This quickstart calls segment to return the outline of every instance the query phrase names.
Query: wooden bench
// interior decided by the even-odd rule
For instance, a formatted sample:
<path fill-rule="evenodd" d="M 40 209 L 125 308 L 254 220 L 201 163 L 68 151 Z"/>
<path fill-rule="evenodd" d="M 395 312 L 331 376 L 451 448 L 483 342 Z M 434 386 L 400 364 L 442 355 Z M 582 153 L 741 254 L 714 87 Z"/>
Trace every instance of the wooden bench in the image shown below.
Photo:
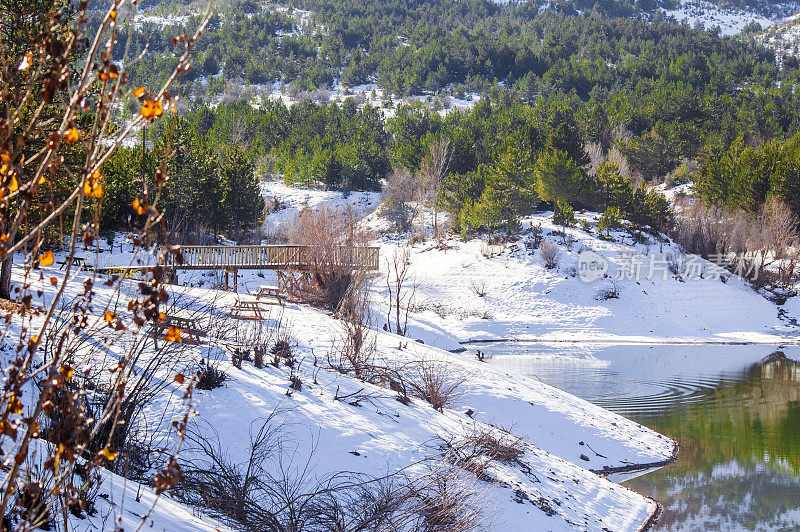
<path fill-rule="evenodd" d="M 251 301 L 239 300 L 231 307 L 229 315 L 233 318 L 239 319 L 262 320 L 269 315 L 269 305 L 275 304 L 257 300 Z"/>
<path fill-rule="evenodd" d="M 157 347 L 157 339 L 164 338 L 167 332 L 171 327 L 175 327 L 179 329 L 181 333 L 181 339 L 183 343 L 193 343 L 197 344 L 201 343 L 201 338 L 207 336 L 206 332 L 198 327 L 195 319 L 168 315 L 163 319 L 153 324 L 151 332 Z"/>
<path fill-rule="evenodd" d="M 255 296 L 256 300 L 261 300 L 261 298 L 271 298 L 275 300 L 275 302 L 264 301 L 264 303 L 269 304 L 277 304 L 282 306 L 284 303 L 284 298 L 282 297 L 280 288 L 275 286 L 270 286 L 262 285 L 256 293 Z"/>

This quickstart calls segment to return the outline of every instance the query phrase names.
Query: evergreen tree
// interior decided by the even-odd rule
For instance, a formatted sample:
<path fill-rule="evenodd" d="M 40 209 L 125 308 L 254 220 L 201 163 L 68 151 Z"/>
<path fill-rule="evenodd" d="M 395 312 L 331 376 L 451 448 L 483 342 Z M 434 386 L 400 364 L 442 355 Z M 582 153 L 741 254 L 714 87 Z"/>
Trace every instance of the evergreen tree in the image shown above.
<path fill-rule="evenodd" d="M 584 173 L 581 168 L 577 166 L 572 158 L 564 151 L 551 149 L 544 152 L 537 160 L 533 170 L 537 191 L 541 199 L 555 203 L 559 201 L 572 203 L 579 197 L 580 189 L 584 180 Z"/>
<path fill-rule="evenodd" d="M 223 156 L 220 166 L 220 179 L 223 191 L 222 203 L 228 227 L 234 237 L 241 239 L 248 232 L 252 230 L 262 222 L 265 204 L 261 195 L 253 161 L 247 158 L 241 148 L 233 145 Z"/>

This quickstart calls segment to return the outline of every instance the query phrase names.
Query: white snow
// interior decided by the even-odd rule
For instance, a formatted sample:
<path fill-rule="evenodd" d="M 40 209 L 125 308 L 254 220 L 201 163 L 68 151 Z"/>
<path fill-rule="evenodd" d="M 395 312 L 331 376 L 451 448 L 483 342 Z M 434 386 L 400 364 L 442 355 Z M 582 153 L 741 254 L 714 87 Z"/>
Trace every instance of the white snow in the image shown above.
<path fill-rule="evenodd" d="M 431 241 L 411 246 L 412 277 L 416 284 L 415 309 L 409 320 L 409 336 L 444 349 L 456 349 L 463 341 L 510 338 L 523 340 L 666 343 L 739 342 L 779 343 L 796 340 L 797 328 L 788 324 L 789 318 L 800 315 L 800 304 L 792 297 L 782 308 L 789 317 L 778 318 L 779 307 L 765 299 L 739 277 L 722 275 L 716 266 L 698 257 L 687 255 L 688 270 L 681 280 L 668 271 L 667 258 L 679 256 L 682 251 L 676 244 L 649 237 L 648 243 L 637 243 L 626 232 L 611 232 L 612 239 L 600 239 L 596 226 L 598 213 L 576 214 L 592 226 L 591 234 L 578 227 L 565 229 L 571 244 L 565 245 L 560 226 L 552 224 L 552 213 L 545 212 L 523 219 L 527 231 L 518 242 L 489 247 L 483 237 L 464 242 L 453 236 L 444 237 L 441 248 Z M 311 193 L 316 205 L 325 199 L 335 205 L 359 205 L 360 213 L 377 204 L 377 195 L 353 194 L 346 201 L 339 192 L 293 191 L 278 181 L 262 184 L 266 197 L 280 197 L 289 212 L 295 212 Z M 582 250 L 592 250 L 608 261 L 611 278 L 638 264 L 638 278 L 613 280 L 621 290 L 620 299 L 597 300 L 598 290 L 608 286 L 612 279 L 601 279 L 588 283 L 576 276 L 577 259 Z M 559 245 L 559 266 L 552 270 L 545 268 L 539 251 L 526 247 L 533 238 L 534 227 L 542 233 L 544 240 Z M 407 240 L 387 233 L 377 239 L 383 262 L 407 244 Z M 386 298 L 385 280 L 375 283 L 376 315 L 383 315 Z M 367 217 L 367 224 L 376 231 L 386 231 L 388 224 L 376 213 Z M 283 223 L 287 217 L 279 211 L 268 216 L 266 224 Z M 691 184 L 674 188 L 670 193 L 691 193 Z M 487 293 L 481 298 L 471 287 L 483 284 Z M 430 234 L 430 221 L 425 219 Z"/>
<path fill-rule="evenodd" d="M 293 304 L 273 310 L 267 322 L 289 324 L 299 367 L 255 367 L 248 361 L 239 370 L 230 363 L 228 350 L 208 345 L 180 347 L 186 359 L 212 358 L 231 377 L 224 388 L 195 392 L 193 407 L 199 415 L 192 426 L 219 443 L 235 459 L 243 459 L 252 425 L 276 410 L 276 422 L 292 435 L 281 466 L 294 471 L 310 467 L 309 482 L 343 470 L 379 475 L 405 468 L 413 474 L 423 474 L 424 464 L 440 455 L 443 442 L 461 438 L 473 428 L 504 427 L 524 441 L 524 465 L 497 462 L 488 469 L 498 482 L 473 481 L 486 507 L 484 529 L 587 530 L 626 530 L 640 527 L 656 509 L 654 502 L 593 473 L 661 462 L 672 457 L 675 443 L 649 429 L 529 377 L 507 372 L 502 364 L 486 364 L 475 357 L 476 344 L 465 353 L 449 353 L 467 340 L 512 338 L 546 342 L 557 348 L 549 355 L 564 363 L 607 365 L 587 347 L 615 343 L 705 343 L 753 342 L 795 344 L 796 326 L 790 323 L 800 306 L 791 298 L 779 318 L 778 309 L 734 275 L 725 282 L 713 279 L 711 264 L 700 261 L 705 278 L 677 279 L 668 271 L 618 281 L 620 299 L 597 300 L 597 291 L 611 280 L 582 281 L 575 270 L 580 251 L 590 249 L 610 262 L 609 275 L 622 271 L 633 253 L 644 265 L 680 250 L 669 242 L 635 242 L 624 232 L 613 232 L 605 239 L 577 227 L 566 229 L 568 244 L 550 219 L 552 213 L 540 213 L 523 220 L 528 231 L 516 242 L 489 247 L 482 238 L 464 242 L 448 236 L 439 247 L 431 240 L 411 247 L 412 278 L 417 289 L 406 338 L 381 330 L 386 315 L 385 264 L 373 285 L 375 361 L 410 378 L 420 361 L 446 365 L 452 378 L 464 378 L 459 397 L 441 414 L 420 399 L 403 406 L 387 388 L 369 384 L 326 368 L 328 358 L 342 334 L 341 324 L 328 313 Z M 303 207 L 327 204 L 339 209 L 352 207 L 370 228 L 385 230 L 387 223 L 378 216 L 379 194 L 367 192 L 342 193 L 297 189 L 274 181 L 262 183 L 262 193 L 283 207 L 267 215 L 268 230 L 284 231 Z M 222 321 L 235 300 L 265 284 L 274 284 L 271 272 L 239 271 L 239 294 L 210 290 L 207 274 L 181 272 L 181 281 L 195 286 L 169 287 L 174 301 L 204 324 Z M 150 407 L 151 429 L 168 449 L 175 441 L 168 424 L 185 408 L 175 382 Z M 95 284 L 98 320 L 107 303 L 122 316 L 135 285 L 126 281 L 118 300 L 112 289 Z M 101 240 L 103 251 L 88 263 L 124 265 L 136 260 L 119 235 L 113 250 Z M 534 227 L 545 240 L 560 247 L 559 267 L 547 270 L 538 251 L 525 245 L 534 238 Z M 383 262 L 407 242 L 404 236 L 376 234 Z M 32 282 L 31 291 L 42 290 L 44 303 L 54 294 L 48 277 L 64 275 L 57 265 L 44 268 L 44 278 Z M 169 529 L 169 519 L 180 505 L 166 499 L 154 526 Z M 132 332 L 123 332 L 120 341 L 104 348 L 113 361 L 133 340 Z M 80 290 L 87 271 L 81 271 L 68 289 L 67 300 Z M 302 379 L 302 389 L 288 394 L 290 372 Z M 233 321 L 230 326 L 241 331 L 254 326 L 250 321 Z M 598 214 L 578 213 L 592 227 Z M 586 354 L 571 358 L 558 355 L 559 350 Z M 471 287 L 480 283 L 486 286 L 482 298 Z M 22 283 L 21 272 L 15 272 L 15 283 Z M 350 393 L 355 400 L 336 400 Z"/>
<path fill-rule="evenodd" d="M 719 27 L 722 35 L 736 35 L 748 24 L 754 21 L 765 27 L 775 24 L 774 20 L 752 12 L 736 8 L 722 8 L 706 0 L 684 0 L 676 10 L 664 10 L 664 13 L 679 22 L 686 22 L 693 27 L 699 25 L 707 29 Z"/>

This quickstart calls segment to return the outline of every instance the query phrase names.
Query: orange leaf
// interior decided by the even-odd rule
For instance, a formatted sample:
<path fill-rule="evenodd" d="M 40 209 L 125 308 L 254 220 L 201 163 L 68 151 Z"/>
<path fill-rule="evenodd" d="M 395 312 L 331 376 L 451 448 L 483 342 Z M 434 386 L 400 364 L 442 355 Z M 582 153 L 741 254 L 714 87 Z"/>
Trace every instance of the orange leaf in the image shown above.
<path fill-rule="evenodd" d="M 102 81 L 108 81 L 109 77 L 108 73 L 104 72 L 101 72 L 99 75 L 99 79 Z"/>
<path fill-rule="evenodd" d="M 55 277 L 51 277 L 50 280 L 51 285 L 55 286 L 56 285 L 58 284 L 58 279 Z"/>
<path fill-rule="evenodd" d="M 144 103 L 140 112 L 141 115 L 147 119 L 154 118 L 163 115 L 163 108 L 161 102 L 151 99 L 147 99 Z"/>
<path fill-rule="evenodd" d="M 84 184 L 84 196 L 91 197 L 97 199 L 101 199 L 104 191 L 102 181 L 102 175 L 96 170 L 86 181 Z"/>
<path fill-rule="evenodd" d="M 114 320 L 116 316 L 115 312 L 110 311 L 106 311 L 104 316 L 104 320 L 109 323 L 113 321 Z"/>
<path fill-rule="evenodd" d="M 11 179 L 9 186 L 9 191 L 13 193 L 19 189 L 17 180 L 15 176 L 12 176 Z"/>
<path fill-rule="evenodd" d="M 67 143 L 71 144 L 77 142 L 79 139 L 79 131 L 75 128 L 73 127 L 68 130 L 64 138 Z"/>
<path fill-rule="evenodd" d="M 182 341 L 180 331 L 181 330 L 175 327 L 170 327 L 165 336 L 166 341 L 175 342 L 181 343 Z"/>
<path fill-rule="evenodd" d="M 107 460 L 112 461 L 118 456 L 118 452 L 116 452 L 112 451 L 109 447 L 105 447 L 102 451 L 101 453 Z"/>
<path fill-rule="evenodd" d="M 53 252 L 50 249 L 43 254 L 39 257 L 39 261 L 42 266 L 50 266 L 53 264 L 54 260 Z"/>
<path fill-rule="evenodd" d="M 109 13 L 109 19 L 113 21 L 116 19 L 117 11 L 112 9 Z"/>
<path fill-rule="evenodd" d="M 175 375 L 174 380 L 180 384 L 183 384 L 185 380 L 185 378 L 183 374 L 179 373 Z"/>
<path fill-rule="evenodd" d="M 146 93 L 146 89 L 143 87 L 138 87 L 133 93 L 136 98 L 141 98 Z"/>
<path fill-rule="evenodd" d="M 70 380 L 73 374 L 73 369 L 66 365 L 64 365 L 59 368 L 59 372 L 66 380 Z"/>

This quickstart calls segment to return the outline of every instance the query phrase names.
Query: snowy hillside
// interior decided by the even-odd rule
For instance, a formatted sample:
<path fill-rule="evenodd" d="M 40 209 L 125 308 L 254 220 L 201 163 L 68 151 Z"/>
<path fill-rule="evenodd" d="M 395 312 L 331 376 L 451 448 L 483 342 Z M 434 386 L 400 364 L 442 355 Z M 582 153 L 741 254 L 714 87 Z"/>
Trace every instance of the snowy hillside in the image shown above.
<path fill-rule="evenodd" d="M 758 41 L 766 46 L 775 50 L 778 61 L 782 63 L 784 57 L 789 56 L 797 57 L 800 52 L 798 48 L 800 44 L 800 14 L 789 17 L 789 18 L 767 29 L 757 36 Z"/>
<path fill-rule="evenodd" d="M 93 304 L 99 337 L 76 348 L 78 360 L 102 347 L 103 367 L 114 368 L 132 346 L 138 346 L 142 368 L 161 359 L 169 348 L 169 363 L 155 370 L 165 384 L 135 425 L 149 434 L 153 444 L 169 452 L 179 443 L 170 424 L 187 409 L 184 380 L 172 380 L 176 371 L 192 376 L 203 359 L 228 376 L 220 388 L 194 391 L 190 404 L 194 415 L 180 457 L 190 479 L 216 467 L 254 467 L 250 456 L 258 456 L 257 472 L 295 494 L 313 494 L 331 484 L 353 496 L 353 484 L 429 487 L 445 478 L 459 489 L 448 497 L 480 502 L 480 530 L 637 530 L 658 513 L 657 503 L 612 482 L 620 474 L 670 462 L 677 450 L 674 442 L 636 423 L 528 377 L 510 374 L 476 356 L 482 344 L 464 345 L 467 341 L 509 339 L 551 342 L 591 361 L 591 346 L 612 342 L 670 343 L 735 342 L 796 343 L 798 305 L 794 297 L 779 308 L 737 278 L 694 256 L 681 256 L 679 247 L 663 239 L 621 231 L 599 232 L 596 213 L 577 214 L 581 225 L 561 231 L 546 211 L 527 218 L 519 240 L 489 244 L 484 239 L 417 241 L 386 232 L 376 193 L 340 193 L 296 189 L 277 182 L 262 183 L 262 193 L 272 209 L 264 229 L 270 239 L 284 239 L 301 209 L 323 205 L 355 211 L 373 229 L 383 260 L 372 287 L 371 367 L 383 369 L 369 377 L 335 369 L 346 337 L 342 322 L 326 312 L 295 304 L 273 307 L 263 321 L 234 319 L 229 315 L 234 304 L 275 279 L 269 271 L 239 270 L 239 294 L 213 289 L 220 282 L 212 272 L 181 272 L 181 286 L 170 286 L 167 313 L 194 320 L 207 334 L 202 343 L 156 344 L 146 330 L 102 328 L 105 309 L 129 321 L 128 301 L 137 293 L 135 281 L 124 281 L 121 292 L 96 283 Z M 117 518 L 132 524 L 144 514 L 153 491 L 109 474 L 101 487 L 103 499 L 94 518 L 71 518 L 78 529 L 104 526 Z M 156 530 L 216 530 L 218 523 L 192 515 L 202 511 L 236 530 L 236 523 L 221 508 L 199 508 L 177 502 L 195 500 L 183 493 L 166 493 L 148 518 Z M 408 287 L 414 287 L 406 337 L 387 332 L 387 265 L 402 250 L 407 250 L 411 267 Z M 433 375 L 452 386 L 453 392 L 439 412 L 424 396 L 399 393 L 396 382 L 421 385 Z M 265 338 L 273 344 L 286 339 L 289 353 L 235 361 L 232 347 Z M 30 286 L 36 306 L 48 303 L 56 290 L 49 278 L 64 276 L 57 259 Z M 127 264 L 136 260 L 120 236 L 86 263 Z M 89 272 L 75 272 L 64 301 L 78 297 Z M 487 441 L 503 448 L 504 454 L 470 454 Z M 584 270 L 587 256 L 602 266 L 602 272 Z M 14 283 L 23 284 L 22 272 L 15 272 Z M 318 495 L 305 495 L 319 507 Z M 12 337 L 21 324 L 12 320 Z M 263 436 L 265 449 L 253 443 Z"/>
<path fill-rule="evenodd" d="M 752 342 L 781 343 L 794 340 L 799 329 L 790 322 L 798 314 L 794 297 L 781 308 L 764 298 L 739 277 L 723 273 L 712 263 L 691 255 L 683 256 L 678 245 L 643 234 L 637 241 L 625 231 L 612 231 L 609 236 L 601 235 L 596 226 L 598 213 L 576 214 L 577 219 L 590 230 L 579 227 L 566 228 L 566 239 L 552 222 L 552 212 L 545 212 L 523 219 L 524 232 L 518 241 L 489 246 L 484 238 L 466 242 L 448 236 L 439 247 L 432 240 L 410 246 L 411 276 L 415 282 L 414 311 L 409 318 L 409 335 L 445 349 L 457 349 L 461 342 L 482 339 L 501 339 L 566 341 L 689 342 Z M 585 282 L 578 274 L 580 253 L 592 251 L 608 262 L 607 277 Z M 283 184 L 270 183 L 264 187 L 267 197 L 279 197 L 287 207 L 280 215 L 282 221 L 300 208 Z M 379 239 L 383 263 L 409 240 L 387 234 Z M 557 250 L 557 265 L 551 269 L 545 266 L 539 246 L 533 245 L 539 240 L 553 244 Z M 356 195 L 345 201 L 339 193 L 327 193 L 328 201 L 338 205 L 373 205 L 376 200 Z M 385 279 L 375 282 L 376 315 L 385 315 L 386 292 Z M 389 226 L 377 213 L 370 216 L 367 223 L 378 232 Z M 613 285 L 620 295 L 606 299 L 599 296 Z M 669 269 L 678 267 L 678 275 Z"/>
<path fill-rule="evenodd" d="M 189 431 L 222 450 L 231 462 L 246 462 L 253 433 L 266 419 L 283 452 L 268 457 L 263 465 L 276 477 L 289 478 L 301 489 L 310 490 L 343 471 L 379 476 L 402 470 L 411 477 L 425 477 L 445 453 L 476 433 L 495 432 L 518 442 L 519 456 L 510 461 L 488 460 L 480 478 L 466 479 L 468 490 L 482 500 L 481 529 L 624 530 L 639 528 L 656 510 L 655 503 L 588 471 L 610 471 L 669 460 L 675 451 L 672 441 L 627 420 L 536 381 L 499 372 L 481 363 L 383 332 L 375 332 L 375 359 L 413 381 L 421 363 L 446 368 L 448 377 L 462 382 L 457 399 L 440 413 L 425 402 L 411 398 L 406 405 L 391 390 L 332 371 L 324 361 L 334 350 L 341 333 L 341 324 L 326 313 L 293 304 L 273 312 L 264 325 L 290 331 L 293 364 L 257 367 L 246 361 L 240 370 L 231 363 L 230 353 L 212 339 L 201 345 L 179 344 L 172 360 L 212 359 L 229 377 L 224 388 L 195 392 L 192 407 L 197 414 Z M 205 289 L 175 287 L 171 292 L 171 313 L 193 317 L 210 330 L 216 326 L 241 333 L 258 325 L 254 322 L 233 320 L 225 316 L 238 295 Z M 167 449 L 175 445 L 169 426 L 182 410 L 181 384 L 173 382 L 148 406 L 148 428 Z M 200 525 L 172 502 L 166 499 L 155 506 L 160 510 L 151 517 L 156 528 L 179 530 L 218 528 L 216 524 Z M 157 352 L 144 333 L 108 332 L 115 342 L 104 340 L 107 366 L 114 367 L 132 342 L 143 341 L 142 365 Z M 110 288 L 98 288 L 94 301 L 95 309 L 110 309 L 127 320 L 128 283 L 119 295 Z M 134 484 L 120 488 L 121 480 L 108 477 L 102 488 L 119 500 L 141 490 Z M 199 464 L 210 457 L 199 448 L 188 444 L 182 455 L 188 464 Z M 43 293 L 35 302 L 45 304 L 53 295 L 53 287 L 43 279 L 32 284 Z M 123 517 L 142 515 L 138 501 L 123 505 Z M 75 352 L 78 360 L 99 345 L 92 341 Z M 47 279 L 62 275 L 56 265 L 43 269 Z M 99 519 L 113 519 L 111 508 L 102 505 Z M 174 366 L 162 370 L 163 378 L 169 382 Z M 88 274 L 77 273 L 75 288 Z M 509 436 L 500 427 L 510 428 Z"/>
<path fill-rule="evenodd" d="M 742 9 L 721 7 L 706 0 L 683 0 L 677 9 L 664 11 L 665 15 L 673 18 L 678 22 L 685 22 L 693 27 L 699 25 L 709 30 L 715 27 L 719 27 L 722 35 L 734 35 L 740 33 L 745 26 L 754 22 L 759 24 L 763 27 L 768 27 L 775 23 L 775 19 L 764 15 Z"/>

